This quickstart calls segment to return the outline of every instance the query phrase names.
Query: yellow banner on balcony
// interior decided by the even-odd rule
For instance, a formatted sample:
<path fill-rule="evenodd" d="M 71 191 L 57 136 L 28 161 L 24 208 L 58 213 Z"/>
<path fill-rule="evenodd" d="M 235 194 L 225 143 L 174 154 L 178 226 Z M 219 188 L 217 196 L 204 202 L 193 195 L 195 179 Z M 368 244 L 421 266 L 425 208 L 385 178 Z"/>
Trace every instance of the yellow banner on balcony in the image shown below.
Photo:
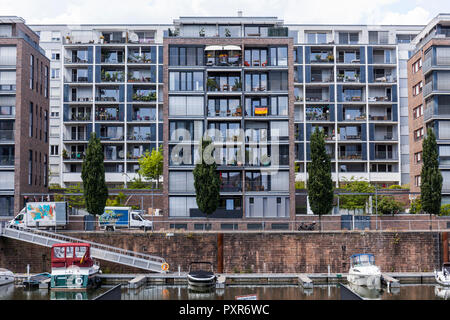
<path fill-rule="evenodd" d="M 257 115 L 263 114 L 267 114 L 268 112 L 268 108 L 266 107 L 259 107 L 255 108 L 255 114 L 259 114 Z"/>

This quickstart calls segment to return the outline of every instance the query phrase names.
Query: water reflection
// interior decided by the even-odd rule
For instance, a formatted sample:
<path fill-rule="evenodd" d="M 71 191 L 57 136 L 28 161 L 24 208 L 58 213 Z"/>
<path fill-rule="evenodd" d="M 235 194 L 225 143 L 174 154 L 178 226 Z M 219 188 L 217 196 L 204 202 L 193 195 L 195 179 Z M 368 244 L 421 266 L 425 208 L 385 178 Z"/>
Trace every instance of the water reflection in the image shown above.
<path fill-rule="evenodd" d="M 371 288 L 363 286 L 359 286 L 349 282 L 348 287 L 360 296 L 367 299 L 377 300 L 381 300 L 383 289 Z"/>
<path fill-rule="evenodd" d="M 208 292 L 191 292 L 187 285 L 151 285 L 137 289 L 128 289 L 122 286 L 122 300 L 235 300 L 236 296 L 257 295 L 259 300 L 340 300 L 340 289 L 338 284 L 331 285 L 316 285 L 311 289 L 305 289 L 298 285 L 230 285 L 223 288 L 218 288 Z M 371 299 L 394 300 L 438 300 L 443 299 L 450 300 L 450 288 L 432 284 L 412 285 L 407 284 L 397 288 L 375 290 L 362 287 L 353 289 L 361 296 Z M 61 292 L 44 289 L 26 290 L 22 287 L 11 285 L 0 286 L 0 300 L 91 300 L 111 288 L 111 286 L 103 286 L 96 290 L 89 290 L 85 292 Z"/>

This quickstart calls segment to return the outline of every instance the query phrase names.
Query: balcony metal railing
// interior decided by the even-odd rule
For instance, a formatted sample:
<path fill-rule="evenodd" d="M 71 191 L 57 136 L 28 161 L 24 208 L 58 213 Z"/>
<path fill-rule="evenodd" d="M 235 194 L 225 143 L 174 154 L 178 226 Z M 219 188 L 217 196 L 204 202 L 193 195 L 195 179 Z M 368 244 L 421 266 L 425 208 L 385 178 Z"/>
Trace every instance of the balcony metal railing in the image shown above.
<path fill-rule="evenodd" d="M 0 130 L 0 141 L 14 141 L 15 137 L 15 130 Z"/>
<path fill-rule="evenodd" d="M 91 116 L 90 113 L 86 113 L 88 114 L 71 114 L 66 121 L 89 121 L 91 120 Z"/>

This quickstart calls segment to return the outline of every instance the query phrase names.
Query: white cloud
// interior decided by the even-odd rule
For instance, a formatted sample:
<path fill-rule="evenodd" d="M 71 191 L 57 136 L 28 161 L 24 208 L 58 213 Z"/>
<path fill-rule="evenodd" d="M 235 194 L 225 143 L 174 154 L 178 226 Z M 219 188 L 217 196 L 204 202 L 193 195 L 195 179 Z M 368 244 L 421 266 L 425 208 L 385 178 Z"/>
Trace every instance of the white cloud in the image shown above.
<path fill-rule="evenodd" d="M 413 4 L 405 0 L 260 0 L 193 0 L 189 1 L 179 0 L 70 0 L 63 1 L 53 0 L 2 0 L 2 15 L 15 15 L 23 17 L 30 24 L 89 24 L 114 23 L 118 24 L 137 23 L 156 23 L 169 24 L 180 16 L 236 16 L 238 10 L 242 10 L 244 16 L 276 16 L 287 23 L 306 24 L 374 24 L 378 23 L 395 24 L 425 24 L 431 13 L 421 7 L 412 8 Z"/>
<path fill-rule="evenodd" d="M 388 12 L 380 22 L 380 24 L 393 24 L 402 25 L 406 24 L 413 25 L 424 25 L 428 23 L 432 18 L 430 12 L 421 7 L 417 7 L 403 14 L 401 13 Z"/>

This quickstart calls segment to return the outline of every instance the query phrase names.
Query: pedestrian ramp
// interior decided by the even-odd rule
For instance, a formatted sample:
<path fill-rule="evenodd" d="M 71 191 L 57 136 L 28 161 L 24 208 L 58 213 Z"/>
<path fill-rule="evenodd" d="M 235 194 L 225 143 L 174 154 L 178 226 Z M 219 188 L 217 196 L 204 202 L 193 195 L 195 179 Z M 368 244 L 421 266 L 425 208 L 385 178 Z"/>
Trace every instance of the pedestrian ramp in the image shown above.
<path fill-rule="evenodd" d="M 164 273 L 168 272 L 168 265 L 164 259 L 159 257 L 114 247 L 67 236 L 62 234 L 29 228 L 18 228 L 8 227 L 0 224 L 0 236 L 6 237 L 12 239 L 26 242 L 47 247 L 52 247 L 52 245 L 60 243 L 89 243 L 91 247 L 91 257 L 107 261 L 141 269 L 153 272 Z"/>

